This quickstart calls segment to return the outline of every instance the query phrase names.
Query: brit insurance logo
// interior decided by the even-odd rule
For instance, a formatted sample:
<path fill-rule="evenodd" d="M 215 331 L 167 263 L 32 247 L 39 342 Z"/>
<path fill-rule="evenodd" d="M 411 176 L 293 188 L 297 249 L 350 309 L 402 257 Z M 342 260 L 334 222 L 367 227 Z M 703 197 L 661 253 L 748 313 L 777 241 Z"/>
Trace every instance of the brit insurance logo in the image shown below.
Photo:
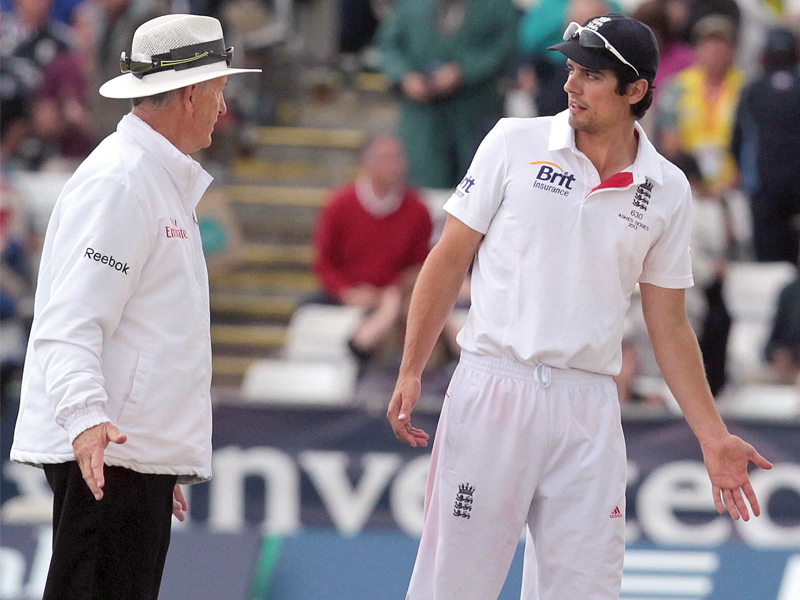
<path fill-rule="evenodd" d="M 536 161 L 528 164 L 540 167 L 539 168 L 533 187 L 541 190 L 566 196 L 570 195 L 572 189 L 572 184 L 575 180 L 575 176 L 556 164 L 548 161 Z"/>
<path fill-rule="evenodd" d="M 454 193 L 458 197 L 462 198 L 468 194 L 469 194 L 471 190 L 475 184 L 475 179 L 468 172 L 463 179 L 457 187 Z"/>
<path fill-rule="evenodd" d="M 640 184 L 635 191 L 632 203 L 633 208 L 628 215 L 620 212 L 618 216 L 628 222 L 628 226 L 636 230 L 641 229 L 645 231 L 649 231 L 649 227 L 645 225 L 642 221 L 648 208 L 654 183 L 649 179 L 646 179 L 644 183 Z"/>

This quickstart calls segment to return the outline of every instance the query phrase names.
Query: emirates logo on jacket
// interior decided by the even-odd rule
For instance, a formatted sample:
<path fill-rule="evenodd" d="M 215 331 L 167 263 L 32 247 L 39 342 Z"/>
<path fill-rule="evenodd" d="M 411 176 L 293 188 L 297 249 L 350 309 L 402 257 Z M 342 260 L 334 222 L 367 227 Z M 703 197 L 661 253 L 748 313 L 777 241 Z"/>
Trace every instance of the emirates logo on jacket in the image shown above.
<path fill-rule="evenodd" d="M 188 239 L 188 235 L 186 230 L 178 227 L 177 219 L 170 219 L 170 226 L 165 226 L 166 234 L 166 238 L 173 238 Z"/>

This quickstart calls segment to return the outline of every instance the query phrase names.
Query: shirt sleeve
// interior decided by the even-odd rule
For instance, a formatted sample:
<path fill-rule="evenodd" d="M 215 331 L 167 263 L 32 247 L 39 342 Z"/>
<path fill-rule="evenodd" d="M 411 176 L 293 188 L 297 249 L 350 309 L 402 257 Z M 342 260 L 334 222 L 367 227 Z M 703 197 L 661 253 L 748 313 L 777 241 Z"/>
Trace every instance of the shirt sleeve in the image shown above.
<path fill-rule="evenodd" d="M 639 282 L 648 283 L 666 288 L 681 289 L 693 286 L 691 257 L 692 213 L 692 202 L 691 189 L 687 182 L 685 188 L 667 225 L 650 249 L 645 258 L 642 272 Z"/>
<path fill-rule="evenodd" d="M 121 181 L 95 179 L 77 187 L 60 200 L 58 212 L 50 226 L 54 230 L 49 263 L 41 266 L 50 272 L 49 298 L 37 316 L 33 345 L 36 357 L 44 374 L 47 393 L 53 405 L 56 422 L 67 430 L 71 442 L 84 430 L 110 420 L 105 411 L 107 398 L 101 366 L 104 343 L 116 330 L 126 304 L 136 289 L 150 250 L 151 241 L 143 209 L 132 191 Z"/>
<path fill-rule="evenodd" d="M 502 118 L 482 141 L 464 178 L 444 206 L 444 210 L 474 230 L 485 234 L 503 198 L 507 166 L 507 149 Z"/>
<path fill-rule="evenodd" d="M 314 233 L 314 269 L 325 290 L 339 301 L 342 295 L 351 285 L 346 275 L 339 266 L 339 244 L 342 234 L 338 227 L 341 199 L 343 191 L 341 191 L 334 194 L 328 201 L 321 211 Z"/>

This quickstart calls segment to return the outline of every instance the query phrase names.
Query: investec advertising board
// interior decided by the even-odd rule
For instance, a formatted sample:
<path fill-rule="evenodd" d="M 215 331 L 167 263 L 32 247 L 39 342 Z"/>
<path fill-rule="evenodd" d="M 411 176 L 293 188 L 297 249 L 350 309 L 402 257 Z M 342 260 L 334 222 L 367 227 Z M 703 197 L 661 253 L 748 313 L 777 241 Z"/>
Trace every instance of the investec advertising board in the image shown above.
<path fill-rule="evenodd" d="M 214 477 L 211 483 L 190 487 L 190 522 L 176 528 L 161 598 L 219 598 L 212 582 L 224 581 L 225 598 L 265 597 L 290 600 L 319 597 L 330 599 L 402 598 L 421 530 L 429 449 L 414 449 L 397 442 L 383 417 L 356 410 L 323 410 L 305 411 L 228 406 L 215 410 Z M 776 466 L 771 472 L 753 471 L 752 478 L 765 514 L 744 524 L 716 514 L 698 444 L 683 421 L 628 421 L 624 423 L 629 460 L 626 516 L 628 548 L 622 598 L 676 600 L 800 600 L 800 424 L 730 423 L 730 429 L 753 443 Z M 49 549 L 48 528 L 5 524 L 0 557 L 0 599 L 35 599 Z M 519 552 L 501 599 L 518 597 L 521 560 Z M 19 478 L 20 469 L 5 470 L 5 485 L 17 486 L 29 496 L 41 493 L 35 484 L 7 481 L 9 474 Z M 436 416 L 416 414 L 416 425 L 435 432 Z M 196 555 L 204 557 L 200 570 Z"/>

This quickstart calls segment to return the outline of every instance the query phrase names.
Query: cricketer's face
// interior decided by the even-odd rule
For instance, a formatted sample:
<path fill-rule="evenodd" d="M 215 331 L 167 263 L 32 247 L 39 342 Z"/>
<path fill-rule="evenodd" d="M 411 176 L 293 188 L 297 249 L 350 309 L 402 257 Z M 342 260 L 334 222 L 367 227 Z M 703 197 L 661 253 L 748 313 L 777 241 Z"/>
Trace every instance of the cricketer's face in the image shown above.
<path fill-rule="evenodd" d="M 612 70 L 595 70 L 584 67 L 568 58 L 567 65 L 569 76 L 564 88 L 568 95 L 569 115 L 569 124 L 577 132 L 596 134 L 612 129 L 631 116 L 628 96 L 617 94 L 617 77 Z"/>

